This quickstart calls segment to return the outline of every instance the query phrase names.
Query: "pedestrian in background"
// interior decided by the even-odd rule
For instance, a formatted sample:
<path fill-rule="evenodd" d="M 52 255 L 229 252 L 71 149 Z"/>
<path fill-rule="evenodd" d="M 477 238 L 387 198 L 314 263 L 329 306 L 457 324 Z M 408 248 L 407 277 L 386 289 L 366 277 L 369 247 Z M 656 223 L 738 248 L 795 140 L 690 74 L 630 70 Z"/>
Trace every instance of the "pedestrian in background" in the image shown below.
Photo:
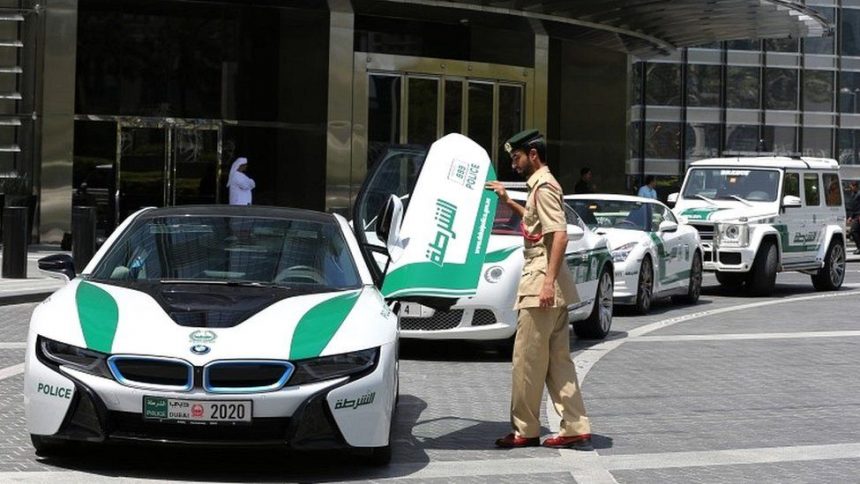
<path fill-rule="evenodd" d="M 641 197 L 653 199 L 657 200 L 656 184 L 657 184 L 655 176 L 651 175 L 647 175 L 645 179 L 645 184 L 640 187 L 638 191 L 638 196 Z"/>
<path fill-rule="evenodd" d="M 570 329 L 567 306 L 579 302 L 574 279 L 563 259 L 568 240 L 562 189 L 546 165 L 546 143 L 538 130 L 528 130 L 514 135 L 504 146 L 510 155 L 513 170 L 527 180 L 528 194 L 525 208 L 510 198 L 501 182 L 491 182 L 486 185 L 495 191 L 501 202 L 521 216 L 520 230 L 524 238 L 524 263 L 515 306 L 518 316 L 513 355 L 511 421 L 513 431 L 495 442 L 497 447 L 508 448 L 540 445 L 540 409 L 545 384 L 558 416 L 562 418 L 558 435 L 545 439 L 542 445 L 547 447 L 591 449 L 590 427 L 570 351 Z"/>
<path fill-rule="evenodd" d="M 849 184 L 849 193 L 846 200 L 846 210 L 847 222 L 850 237 L 853 238 L 856 248 L 853 254 L 860 254 L 860 191 L 858 191 L 858 183 L 852 180 Z"/>
<path fill-rule="evenodd" d="M 255 187 L 255 181 L 245 174 L 248 164 L 248 160 L 244 157 L 240 157 L 235 160 L 231 167 L 228 179 L 227 186 L 229 189 L 229 205 L 251 205 L 252 201 L 252 191 Z"/>
<path fill-rule="evenodd" d="M 593 176 L 591 169 L 589 167 L 585 167 L 581 169 L 581 177 L 579 181 L 575 184 L 574 189 L 574 194 L 587 194 L 596 193 L 597 191 L 595 184 L 592 182 Z"/>

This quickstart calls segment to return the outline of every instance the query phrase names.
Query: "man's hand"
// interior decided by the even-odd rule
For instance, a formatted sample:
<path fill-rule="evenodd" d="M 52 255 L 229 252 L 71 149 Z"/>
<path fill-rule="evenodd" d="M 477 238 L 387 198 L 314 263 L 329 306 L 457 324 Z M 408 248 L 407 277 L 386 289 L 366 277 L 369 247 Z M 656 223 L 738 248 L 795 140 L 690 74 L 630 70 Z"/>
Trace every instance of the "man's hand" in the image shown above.
<path fill-rule="evenodd" d="M 555 288 L 554 283 L 550 283 L 547 281 L 545 281 L 540 292 L 539 297 L 539 301 L 540 307 L 553 307 L 555 304 Z"/>
<path fill-rule="evenodd" d="M 501 182 L 496 181 L 486 182 L 485 188 L 493 190 L 497 195 L 500 200 L 501 201 L 506 203 L 509 199 L 509 195 L 507 193 L 505 188 Z"/>

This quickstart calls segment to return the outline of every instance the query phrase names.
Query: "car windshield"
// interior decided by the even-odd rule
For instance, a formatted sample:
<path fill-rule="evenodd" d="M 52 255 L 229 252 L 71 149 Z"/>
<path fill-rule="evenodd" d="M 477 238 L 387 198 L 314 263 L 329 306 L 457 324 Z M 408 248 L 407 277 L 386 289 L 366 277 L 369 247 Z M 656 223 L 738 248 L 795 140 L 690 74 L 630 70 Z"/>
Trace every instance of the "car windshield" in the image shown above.
<path fill-rule="evenodd" d="M 641 202 L 617 200 L 583 199 L 568 199 L 567 202 L 580 217 L 589 229 L 602 228 L 614 228 L 630 230 L 650 231 L 650 222 L 648 214 L 648 204 Z"/>
<path fill-rule="evenodd" d="M 689 199 L 728 200 L 772 202 L 776 200 L 779 192 L 779 171 L 767 169 L 706 168 L 694 168 L 689 171 L 682 198 Z"/>
<path fill-rule="evenodd" d="M 355 288 L 361 285 L 356 266 L 339 226 L 334 221 L 326 222 L 302 219 L 249 217 L 245 216 L 163 216 L 140 219 L 116 241 L 91 275 L 92 279 L 110 282 L 142 282 L 256 285 L 278 287 L 303 287 L 314 290 Z"/>

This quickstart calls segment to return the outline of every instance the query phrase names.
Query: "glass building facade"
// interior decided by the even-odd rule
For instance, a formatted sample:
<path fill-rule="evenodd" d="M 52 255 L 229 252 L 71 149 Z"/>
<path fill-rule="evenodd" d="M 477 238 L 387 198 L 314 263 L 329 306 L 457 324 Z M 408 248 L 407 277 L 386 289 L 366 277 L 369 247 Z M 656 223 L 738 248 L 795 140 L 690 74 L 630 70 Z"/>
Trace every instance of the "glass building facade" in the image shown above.
<path fill-rule="evenodd" d="M 464 133 L 485 148 L 502 180 L 516 179 L 502 145 L 509 136 L 527 127 L 542 130 L 548 141 L 548 163 L 564 187 L 573 188 L 584 165 L 591 168 L 600 191 L 624 191 L 638 159 L 676 176 L 688 152 L 706 152 L 725 138 L 740 146 L 755 132 L 781 143 L 794 143 L 784 118 L 759 129 L 756 115 L 759 105 L 780 113 L 821 108 L 828 103 L 828 78 L 801 77 L 797 67 L 752 61 L 729 73 L 718 49 L 691 49 L 679 57 L 635 65 L 638 89 L 631 89 L 630 54 L 662 52 L 715 39 L 819 35 L 827 24 L 802 5 L 776 0 L 746 0 L 745 10 L 721 1 L 689 0 L 708 7 L 708 16 L 672 0 L 595 2 L 569 2 L 560 10 L 555 2 L 513 2 L 397 0 L 73 0 L 0 0 L 0 191 L 9 203 L 28 205 L 34 242 L 54 243 L 70 239 L 72 206 L 96 206 L 99 234 L 106 235 L 126 217 L 142 207 L 227 202 L 226 177 L 235 158 L 248 157 L 248 174 L 255 179 L 254 203 L 329 211 L 347 215 L 367 172 L 379 159 L 398 150 L 419 153 L 447 133 Z M 745 88 L 730 95 L 732 110 L 753 115 L 731 120 L 738 126 L 729 136 L 719 129 L 727 75 L 735 76 Z M 699 69 L 688 72 L 683 61 L 697 50 L 708 58 Z M 790 85 L 807 83 L 806 96 L 791 95 Z M 690 130 L 702 139 L 686 144 Z M 822 133 L 809 132 L 804 139 L 811 140 Z M 656 9 L 661 16 L 643 15 Z"/>
<path fill-rule="evenodd" d="M 860 33 L 860 0 L 807 0 L 805 4 L 828 20 L 835 27 L 833 36 L 798 39 L 739 40 L 710 43 L 680 50 L 668 56 L 640 60 L 631 58 L 627 177 L 627 190 L 635 190 L 648 174 L 658 178 L 658 190 L 663 198 L 678 188 L 687 167 L 695 160 L 745 152 L 799 153 L 805 156 L 835 158 L 843 167 L 843 177 L 860 179 L 860 138 Z"/>

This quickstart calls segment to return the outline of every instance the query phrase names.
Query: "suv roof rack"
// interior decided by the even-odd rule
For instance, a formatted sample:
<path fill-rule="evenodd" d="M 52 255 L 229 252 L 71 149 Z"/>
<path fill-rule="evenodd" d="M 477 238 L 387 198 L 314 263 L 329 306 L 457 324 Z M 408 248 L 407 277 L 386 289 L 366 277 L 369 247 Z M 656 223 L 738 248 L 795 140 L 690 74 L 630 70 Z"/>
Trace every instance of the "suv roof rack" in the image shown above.
<path fill-rule="evenodd" d="M 723 152 L 723 157 L 786 157 L 794 159 L 801 159 L 802 153 L 796 151 L 790 152 L 783 152 L 743 151 L 727 151 Z"/>

